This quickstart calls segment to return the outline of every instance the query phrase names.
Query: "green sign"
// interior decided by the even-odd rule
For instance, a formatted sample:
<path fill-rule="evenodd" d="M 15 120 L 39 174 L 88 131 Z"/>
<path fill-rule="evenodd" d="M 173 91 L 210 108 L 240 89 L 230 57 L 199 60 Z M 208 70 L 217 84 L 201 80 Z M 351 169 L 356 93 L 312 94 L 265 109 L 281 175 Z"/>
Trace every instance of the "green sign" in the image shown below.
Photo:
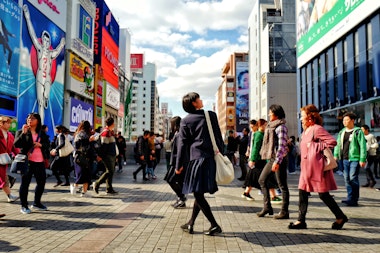
<path fill-rule="evenodd" d="M 302 1 L 299 1 L 300 9 L 297 24 L 298 33 L 300 33 L 300 27 L 305 27 L 305 22 L 308 30 L 305 34 L 301 35 L 297 43 L 297 56 L 299 57 L 311 47 L 315 44 L 324 36 L 334 28 L 339 29 L 339 27 L 335 27 L 366 0 L 315 0 L 313 6 L 308 6 L 312 8 L 303 8 L 302 4 L 306 3 Z M 325 9 L 330 7 L 332 9 Z M 320 10 L 322 6 L 323 10 Z M 306 14 L 301 17 L 302 14 Z"/>

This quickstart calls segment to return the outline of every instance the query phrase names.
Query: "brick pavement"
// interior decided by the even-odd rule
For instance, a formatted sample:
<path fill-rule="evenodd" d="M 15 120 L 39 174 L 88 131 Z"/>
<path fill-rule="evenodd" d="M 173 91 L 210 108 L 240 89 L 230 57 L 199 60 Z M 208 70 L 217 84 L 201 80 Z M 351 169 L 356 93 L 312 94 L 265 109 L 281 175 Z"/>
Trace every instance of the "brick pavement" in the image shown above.
<path fill-rule="evenodd" d="M 219 187 L 219 191 L 214 195 L 206 195 L 216 218 L 223 230 L 222 235 L 213 237 L 204 236 L 202 231 L 209 228 L 208 222 L 201 213 L 196 222 L 194 236 L 181 231 L 179 227 L 189 219 L 192 209 L 193 197 L 189 195 L 188 208 L 178 210 L 172 208 L 170 204 L 174 202 L 175 196 L 168 185 L 162 179 L 166 169 L 164 164 L 160 164 L 157 169 L 158 180 L 143 183 L 140 173 L 136 182 L 132 181 L 132 172 L 137 166 L 129 163 L 121 174 L 115 174 L 114 181 L 115 189 L 119 191 L 118 195 L 112 196 L 106 195 L 102 185 L 100 194 L 91 198 L 82 198 L 70 195 L 68 187 L 53 188 L 55 181 L 51 176 L 48 180 L 42 202 L 48 206 L 48 212 L 36 211 L 29 215 L 20 214 L 19 201 L 7 204 L 5 195 L 0 193 L 0 212 L 8 214 L 0 222 L 2 230 L 0 241 L 0 252 L 173 252 L 335 252 L 380 252 L 380 193 L 372 189 L 361 188 L 360 207 L 346 207 L 339 203 L 346 195 L 342 176 L 335 175 L 340 189 L 332 193 L 350 220 L 341 231 L 331 230 L 331 224 L 335 219 L 326 206 L 321 202 L 316 194 L 312 194 L 307 219 L 308 229 L 299 231 L 286 229 L 289 222 L 297 219 L 298 192 L 297 187 L 298 175 L 289 175 L 290 199 L 290 220 L 275 220 L 271 217 L 258 218 L 255 213 L 261 210 L 262 205 L 261 196 L 257 195 L 257 189 L 252 194 L 256 201 L 247 201 L 240 197 L 242 191 L 241 182 L 235 180 L 231 185 Z M 28 199 L 32 202 L 35 183 L 32 182 Z M 13 191 L 18 190 L 19 180 L 15 185 Z M 361 182 L 364 182 L 364 173 L 361 173 Z M 279 206 L 274 205 L 275 212 L 279 210 Z"/>

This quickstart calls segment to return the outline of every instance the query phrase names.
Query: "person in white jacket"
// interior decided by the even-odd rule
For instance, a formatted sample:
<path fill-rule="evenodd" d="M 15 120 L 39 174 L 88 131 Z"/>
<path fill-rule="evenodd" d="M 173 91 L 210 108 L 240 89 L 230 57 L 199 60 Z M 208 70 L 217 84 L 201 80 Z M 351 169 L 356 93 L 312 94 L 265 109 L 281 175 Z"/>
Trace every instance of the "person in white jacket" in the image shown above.
<path fill-rule="evenodd" d="M 361 128 L 365 136 L 365 137 L 367 144 L 367 154 L 368 152 L 367 159 L 367 163 L 365 168 L 366 172 L 367 183 L 361 186 L 364 187 L 368 187 L 373 188 L 376 183 L 372 171 L 371 172 L 371 167 L 374 163 L 376 159 L 376 151 L 379 146 L 375 136 L 373 134 L 369 133 L 369 126 L 364 124 Z"/>

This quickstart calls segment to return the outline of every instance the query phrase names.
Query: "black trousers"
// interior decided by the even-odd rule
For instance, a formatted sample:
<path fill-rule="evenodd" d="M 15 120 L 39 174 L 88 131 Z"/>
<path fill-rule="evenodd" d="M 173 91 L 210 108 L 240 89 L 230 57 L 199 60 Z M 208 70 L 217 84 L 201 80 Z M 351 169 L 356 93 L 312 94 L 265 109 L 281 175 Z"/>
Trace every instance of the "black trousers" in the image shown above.
<path fill-rule="evenodd" d="M 44 162 L 33 162 L 29 161 L 29 168 L 26 173 L 21 175 L 21 183 L 19 191 L 20 199 L 22 208 L 23 207 L 28 207 L 28 203 L 27 199 L 29 190 L 29 186 L 32 178 L 34 174 L 34 176 L 37 184 L 35 188 L 34 201 L 33 205 L 34 204 L 38 205 L 41 204 L 41 198 L 45 188 L 46 178 L 46 174 Z"/>
<path fill-rule="evenodd" d="M 240 154 L 239 157 L 239 165 L 241 169 L 241 178 L 244 179 L 246 178 L 247 172 L 247 156 L 246 158 L 245 154 Z"/>
<path fill-rule="evenodd" d="M 319 197 L 326 205 L 336 217 L 336 219 L 343 219 L 345 215 L 337 204 L 333 197 L 328 193 L 330 192 L 326 192 L 322 193 L 319 193 Z M 298 221 L 303 222 L 305 222 L 308 205 L 309 193 L 303 190 L 299 189 L 299 214 Z"/>
<path fill-rule="evenodd" d="M 143 178 L 146 178 L 146 168 L 147 164 L 145 162 L 141 162 L 140 165 L 133 173 L 135 175 L 140 171 L 142 170 L 143 176 Z"/>
<path fill-rule="evenodd" d="M 279 169 L 275 173 L 275 175 L 278 185 L 282 192 L 282 207 L 281 212 L 288 212 L 289 202 L 289 196 L 290 198 L 289 191 L 287 181 L 287 158 L 285 157 L 280 165 Z M 272 210 L 270 199 L 270 195 L 269 191 L 268 182 L 269 176 L 271 173 L 272 166 L 274 162 L 274 159 L 270 159 L 264 167 L 260 175 L 259 180 L 260 187 L 263 194 L 264 210 Z"/>
<path fill-rule="evenodd" d="M 374 165 L 376 158 L 376 156 L 372 156 L 368 155 L 367 157 L 367 161 L 366 168 L 365 167 L 366 173 L 367 183 L 370 183 L 375 181 L 374 175 L 373 174 L 371 170 L 371 167 L 373 163 Z"/>

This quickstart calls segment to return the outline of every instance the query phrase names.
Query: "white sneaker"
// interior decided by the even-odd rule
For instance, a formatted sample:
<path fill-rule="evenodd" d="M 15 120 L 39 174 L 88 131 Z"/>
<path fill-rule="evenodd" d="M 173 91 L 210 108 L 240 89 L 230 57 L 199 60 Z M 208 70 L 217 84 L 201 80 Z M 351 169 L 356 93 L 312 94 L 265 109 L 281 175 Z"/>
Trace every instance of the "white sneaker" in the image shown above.
<path fill-rule="evenodd" d="M 73 184 L 71 184 L 70 187 L 70 191 L 71 195 L 75 195 L 77 191 L 77 187 Z"/>
<path fill-rule="evenodd" d="M 15 196 L 11 194 L 8 196 L 8 202 L 14 202 L 20 198 L 17 196 Z"/>
<path fill-rule="evenodd" d="M 281 196 L 282 194 L 281 190 L 279 188 L 275 190 L 276 196 Z"/>
<path fill-rule="evenodd" d="M 80 195 L 80 197 L 87 198 L 91 198 L 92 197 L 90 193 L 86 192 L 82 192 Z"/>

